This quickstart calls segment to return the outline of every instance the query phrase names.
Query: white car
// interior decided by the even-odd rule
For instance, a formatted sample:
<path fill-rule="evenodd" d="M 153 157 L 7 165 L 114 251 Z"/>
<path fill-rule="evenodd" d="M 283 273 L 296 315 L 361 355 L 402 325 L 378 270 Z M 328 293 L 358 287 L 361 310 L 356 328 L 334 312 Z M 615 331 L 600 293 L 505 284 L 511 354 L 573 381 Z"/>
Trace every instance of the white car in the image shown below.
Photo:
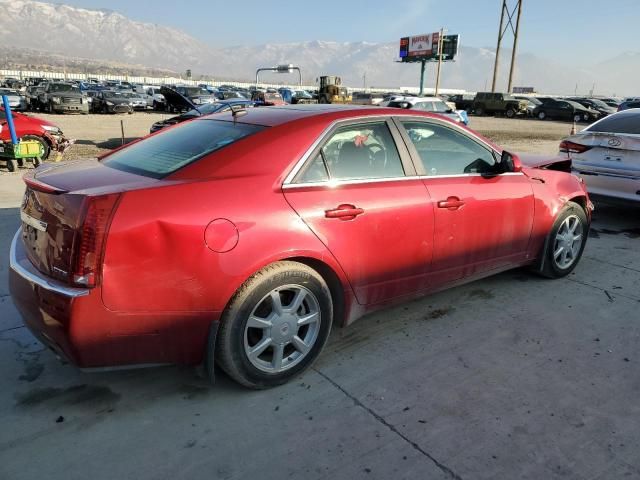
<path fill-rule="evenodd" d="M 166 110 L 166 100 L 164 96 L 160 93 L 160 86 L 145 86 L 144 92 L 146 93 L 147 97 L 147 107 L 156 110 Z"/>
<path fill-rule="evenodd" d="M 584 180 L 591 195 L 600 196 L 629 201 L 640 202 L 640 107 L 618 112 L 597 121 L 578 133 L 564 139 L 560 144 L 560 152 L 571 158 L 573 171 Z"/>
<path fill-rule="evenodd" d="M 23 111 L 26 110 L 26 97 L 16 90 L 14 89 L 0 88 L 0 96 L 7 96 L 10 107 L 14 110 L 19 110 Z M 0 105 L 3 103 L 0 99 Z"/>
<path fill-rule="evenodd" d="M 453 120 L 458 123 L 468 124 L 468 117 L 465 110 L 454 110 L 441 99 L 437 97 L 425 97 L 403 96 L 393 96 L 379 105 L 383 106 L 408 109 L 412 109 L 440 114 Z"/>

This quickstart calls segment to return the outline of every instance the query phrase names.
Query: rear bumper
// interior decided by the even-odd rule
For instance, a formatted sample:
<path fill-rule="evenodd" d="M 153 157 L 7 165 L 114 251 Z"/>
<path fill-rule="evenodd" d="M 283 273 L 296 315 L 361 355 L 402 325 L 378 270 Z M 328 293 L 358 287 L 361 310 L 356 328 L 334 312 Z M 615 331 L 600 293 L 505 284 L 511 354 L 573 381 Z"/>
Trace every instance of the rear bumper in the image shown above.
<path fill-rule="evenodd" d="M 574 173 L 584 180 L 590 195 L 610 198 L 627 201 L 640 202 L 640 178 L 633 178 L 606 173 L 586 172 L 575 169 Z"/>
<path fill-rule="evenodd" d="M 220 312 L 116 312 L 108 310 L 102 302 L 100 289 L 86 289 L 69 287 L 40 273 L 27 258 L 19 230 L 12 240 L 10 252 L 9 286 L 12 299 L 26 326 L 41 342 L 50 348 L 60 357 L 81 368 L 100 368 L 105 369 L 153 364 L 197 364 L 202 363 L 211 326 L 219 321 Z"/>

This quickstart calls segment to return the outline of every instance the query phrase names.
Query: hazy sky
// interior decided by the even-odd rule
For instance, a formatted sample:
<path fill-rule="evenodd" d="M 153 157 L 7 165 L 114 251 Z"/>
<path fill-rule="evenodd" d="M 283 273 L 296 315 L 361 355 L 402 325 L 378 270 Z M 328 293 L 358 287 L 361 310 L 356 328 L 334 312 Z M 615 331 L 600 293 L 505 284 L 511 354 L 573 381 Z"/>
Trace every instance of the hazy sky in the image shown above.
<path fill-rule="evenodd" d="M 395 41 L 402 36 L 431 32 L 445 26 L 449 33 L 459 33 L 463 44 L 478 47 L 495 47 L 502 0 L 369 0 L 305 0 L 242 0 L 237 2 L 210 0 L 69 0 L 57 2 L 88 8 L 109 8 L 136 20 L 176 27 L 213 46 L 249 45 L 319 40 L 384 42 Z M 640 49 L 638 26 L 640 15 L 640 0 L 523 0 L 523 8 L 519 49 L 557 60 L 566 59 L 574 64 L 582 60 L 594 63 L 622 51 Z M 516 0 L 508 0 L 508 5 L 514 5 Z"/>

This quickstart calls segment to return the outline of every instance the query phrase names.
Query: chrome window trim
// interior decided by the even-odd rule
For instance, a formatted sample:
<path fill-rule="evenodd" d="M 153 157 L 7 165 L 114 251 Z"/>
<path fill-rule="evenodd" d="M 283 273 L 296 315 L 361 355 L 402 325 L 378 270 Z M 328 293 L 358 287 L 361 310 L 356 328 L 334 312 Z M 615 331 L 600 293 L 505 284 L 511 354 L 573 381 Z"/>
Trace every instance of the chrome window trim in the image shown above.
<path fill-rule="evenodd" d="M 417 175 L 398 177 L 367 179 L 339 180 L 302 183 L 294 183 L 283 185 L 283 189 L 287 190 L 301 188 L 319 187 L 336 188 L 341 186 L 362 184 L 379 183 L 385 183 L 398 181 L 417 180 L 429 180 L 445 178 L 481 177 L 486 176 L 480 173 L 468 173 L 466 174 L 440 175 Z M 489 178 L 509 176 L 524 176 L 524 172 L 506 172 L 493 176 L 489 176 Z"/>
<path fill-rule="evenodd" d="M 334 128 L 342 124 L 356 123 L 364 120 L 369 121 L 378 121 L 382 120 L 386 122 L 391 121 L 395 124 L 399 134 L 403 137 L 403 133 L 397 123 L 409 120 L 434 122 L 440 125 L 454 129 L 460 133 L 468 136 L 486 148 L 495 155 L 500 156 L 500 152 L 495 149 L 483 139 L 472 131 L 461 128 L 459 124 L 451 122 L 434 117 L 426 117 L 415 115 L 404 115 L 390 114 L 388 115 L 362 115 L 334 120 L 326 127 L 296 163 L 283 181 L 282 188 L 303 187 L 326 185 L 331 181 L 307 183 L 293 183 L 293 180 L 303 167 L 312 154 Z M 379 181 L 386 181 L 402 179 L 418 178 L 441 178 L 474 175 L 482 176 L 479 174 L 466 174 L 442 176 L 423 176 L 407 173 L 405 176 L 392 179 L 369 179 L 356 182 L 359 183 L 367 183 Z M 333 181 L 333 185 L 352 183 L 354 181 Z M 405 141 L 405 145 L 411 157 L 410 150 Z M 400 151 L 398 152 L 402 160 L 402 155 Z M 510 172 L 500 175 L 511 174 Z M 395 148 L 400 148 L 397 144 Z M 394 135 L 394 140 L 397 140 Z"/>
<path fill-rule="evenodd" d="M 37 271 L 26 256 L 21 241 L 21 229 L 18 229 L 11 243 L 9 259 L 10 268 L 24 279 L 33 284 L 37 285 L 46 290 L 68 297 L 74 298 L 88 295 L 91 290 L 84 288 L 77 288 L 69 287 L 55 279 L 49 278 Z"/>

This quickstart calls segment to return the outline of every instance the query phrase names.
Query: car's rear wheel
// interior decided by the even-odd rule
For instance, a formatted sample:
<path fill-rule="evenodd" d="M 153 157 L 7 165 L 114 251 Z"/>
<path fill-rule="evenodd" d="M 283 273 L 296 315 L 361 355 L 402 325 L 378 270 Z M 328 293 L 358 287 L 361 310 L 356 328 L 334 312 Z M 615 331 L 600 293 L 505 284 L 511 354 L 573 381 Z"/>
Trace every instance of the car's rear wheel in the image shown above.
<path fill-rule="evenodd" d="M 514 118 L 516 114 L 515 110 L 511 108 L 510 108 L 506 110 L 506 116 L 509 118 Z"/>
<path fill-rule="evenodd" d="M 485 110 L 483 106 L 481 105 L 480 105 L 476 107 L 475 110 L 476 115 L 481 116 L 482 116 L 485 114 Z"/>
<path fill-rule="evenodd" d="M 547 117 L 547 115 L 545 111 L 540 111 L 537 116 L 539 120 L 545 120 Z"/>
<path fill-rule="evenodd" d="M 215 346 L 217 364 L 231 377 L 242 385 L 252 388 L 267 388 L 284 383 L 310 366 L 320 353 L 328 337 L 331 327 L 333 312 L 332 298 L 326 282 L 315 270 L 299 262 L 285 261 L 267 266 L 247 280 L 234 296 L 222 316 Z M 210 339 L 207 355 L 212 355 L 213 346 Z M 210 376 L 213 362 L 207 361 L 206 365 Z"/>
<path fill-rule="evenodd" d="M 568 275 L 576 266 L 582 255 L 588 234 L 589 225 L 585 211 L 581 206 L 573 202 L 568 202 L 556 219 L 549 236 L 544 254 L 542 274 L 550 278 L 559 278 Z"/>

